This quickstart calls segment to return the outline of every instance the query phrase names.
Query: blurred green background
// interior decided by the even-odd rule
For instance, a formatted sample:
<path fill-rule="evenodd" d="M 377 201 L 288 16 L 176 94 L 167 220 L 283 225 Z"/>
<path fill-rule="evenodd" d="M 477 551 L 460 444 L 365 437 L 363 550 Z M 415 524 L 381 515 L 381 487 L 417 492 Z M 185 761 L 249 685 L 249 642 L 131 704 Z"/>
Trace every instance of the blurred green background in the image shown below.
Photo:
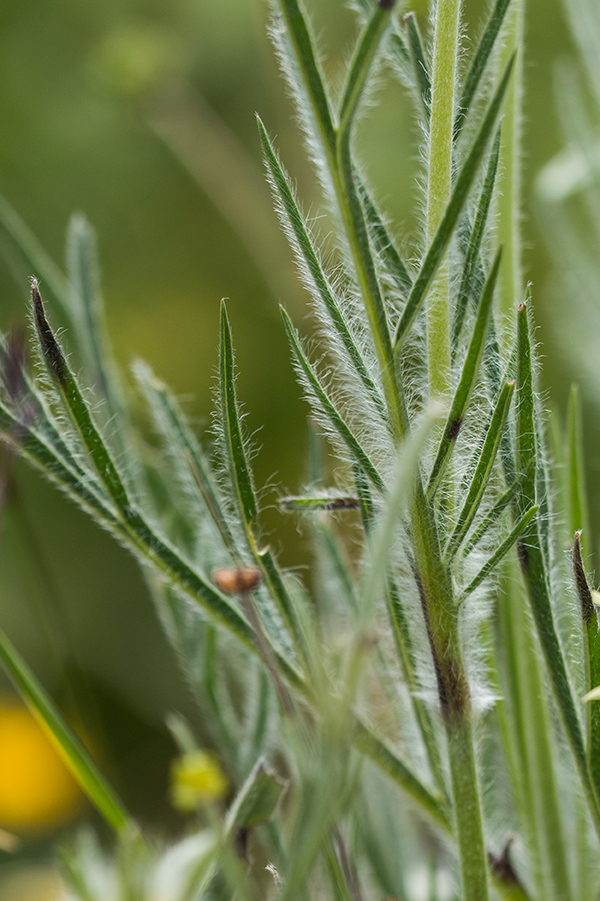
<path fill-rule="evenodd" d="M 279 233 L 262 170 L 253 112 L 258 110 L 298 185 L 305 208 L 319 215 L 319 200 L 266 32 L 267 9 L 264 0 L 110 0 L 101 4 L 87 0 L 23 1 L 0 5 L 0 191 L 25 219 L 57 262 L 63 265 L 65 228 L 73 211 L 83 211 L 97 230 L 109 327 L 123 371 L 140 355 L 188 402 L 186 408 L 202 429 L 210 423 L 215 368 L 219 300 L 227 296 L 240 370 L 238 390 L 261 449 L 256 462 L 257 482 L 294 490 L 302 480 L 305 445 L 305 409 L 295 385 L 277 305 L 281 300 L 306 329 L 306 295 L 297 284 L 286 242 Z M 168 710 L 180 710 L 202 729 L 133 561 L 46 484 L 18 464 L 15 482 L 16 498 L 6 512 L 0 544 L 0 616 L 3 627 L 51 691 L 66 704 L 64 669 L 75 688 L 74 712 L 134 814 L 164 832 L 177 826 L 167 802 L 167 769 L 173 749 L 163 721 Z M 524 217 L 528 276 L 532 281 L 550 403 L 561 409 L 575 371 L 569 370 L 552 328 L 552 304 L 557 302 L 555 273 L 535 216 L 531 185 L 536 172 L 563 144 L 552 95 L 555 63 L 572 49 L 558 0 L 529 0 L 526 80 Z M 359 146 L 379 195 L 404 236 L 411 238 L 418 201 L 418 131 L 402 88 L 394 82 L 382 88 L 382 105 L 363 122 Z M 339 84 L 352 41 L 353 19 L 338 0 L 311 2 L 328 74 Z M 10 256 L 0 259 L 1 326 L 5 328 L 25 322 L 29 272 Z M 267 521 L 287 566 L 307 563 L 307 549 L 291 523 L 271 509 Z M 465 7 L 475 35 L 487 5 L 476 0 Z M 44 840 L 39 836 L 27 839 L 20 856 L 36 857 Z M 590 475 L 598 475 L 598 458 L 589 457 Z M 416 6 L 426 29 L 426 2 Z M 12 858 L 0 851 L 6 868 Z"/>

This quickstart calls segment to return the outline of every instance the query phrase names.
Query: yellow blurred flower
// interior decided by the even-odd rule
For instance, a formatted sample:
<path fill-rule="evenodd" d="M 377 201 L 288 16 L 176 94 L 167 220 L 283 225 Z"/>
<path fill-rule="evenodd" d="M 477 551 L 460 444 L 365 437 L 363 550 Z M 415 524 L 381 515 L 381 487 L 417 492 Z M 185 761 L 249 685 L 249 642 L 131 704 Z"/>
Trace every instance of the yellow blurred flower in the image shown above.
<path fill-rule="evenodd" d="M 37 833 L 49 831 L 71 820 L 80 808 L 82 797 L 80 789 L 58 755 L 50 741 L 29 711 L 25 707 L 6 700 L 0 700 L 0 827 L 18 832 Z"/>
<path fill-rule="evenodd" d="M 199 750 L 184 754 L 175 760 L 172 767 L 172 800 L 175 807 L 184 812 L 191 812 L 223 797 L 228 789 L 228 781 L 226 776 L 216 760 L 209 753 Z"/>

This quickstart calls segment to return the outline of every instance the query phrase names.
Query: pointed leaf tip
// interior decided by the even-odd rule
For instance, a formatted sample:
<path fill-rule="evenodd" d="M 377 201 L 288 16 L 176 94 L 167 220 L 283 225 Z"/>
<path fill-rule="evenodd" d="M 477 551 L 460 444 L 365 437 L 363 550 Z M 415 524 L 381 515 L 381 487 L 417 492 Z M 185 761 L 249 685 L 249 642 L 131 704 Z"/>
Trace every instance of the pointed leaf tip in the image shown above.
<path fill-rule="evenodd" d="M 31 297 L 35 324 L 44 358 L 59 382 L 63 383 L 65 379 L 65 363 L 63 354 L 47 319 L 37 279 L 33 278 L 31 284 Z"/>

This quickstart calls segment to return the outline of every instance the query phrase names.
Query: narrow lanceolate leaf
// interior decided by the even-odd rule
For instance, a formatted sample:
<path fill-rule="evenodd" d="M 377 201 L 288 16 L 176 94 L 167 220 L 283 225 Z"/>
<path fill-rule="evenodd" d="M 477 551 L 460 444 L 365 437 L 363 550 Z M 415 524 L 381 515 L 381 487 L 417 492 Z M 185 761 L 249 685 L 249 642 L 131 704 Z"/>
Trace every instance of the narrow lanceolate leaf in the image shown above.
<path fill-rule="evenodd" d="M 409 766 L 392 751 L 385 742 L 373 733 L 371 729 L 358 721 L 353 742 L 356 748 L 372 760 L 415 801 L 419 806 L 443 832 L 450 833 L 452 829 L 446 807 L 443 801 L 426 787 L 415 775 Z"/>
<path fill-rule="evenodd" d="M 78 472 L 82 478 L 96 482 L 96 475 L 81 463 L 64 441 L 50 411 L 46 398 L 25 370 L 23 363 L 17 364 L 17 371 L 10 375 L 11 365 L 14 371 L 14 361 L 10 362 L 11 352 L 9 343 L 0 338 L 0 376 L 5 394 L 8 414 L 14 417 L 15 427 L 14 439 L 32 429 L 55 450 L 57 454 L 74 472 Z M 17 390 L 9 384 L 12 377 L 18 384 Z"/>
<path fill-rule="evenodd" d="M 106 418 L 123 427 L 115 429 L 115 438 L 123 438 L 123 430 L 128 427 L 123 401 L 115 365 L 108 347 L 100 287 L 95 234 L 87 221 L 81 215 L 73 216 L 69 224 L 67 243 L 68 274 L 71 292 L 71 307 L 82 364 L 89 385 L 100 392 L 106 403 Z M 124 451 L 124 446 L 118 449 Z"/>
<path fill-rule="evenodd" d="M 241 428 L 234 383 L 234 364 L 232 340 L 225 304 L 221 303 L 221 333 L 219 367 L 220 396 L 223 427 L 226 432 L 227 455 L 230 478 L 242 519 L 249 526 L 254 520 L 257 513 L 256 498 Z"/>
<path fill-rule="evenodd" d="M 108 448 L 95 424 L 89 407 L 65 356 L 48 322 L 37 281 L 32 281 L 32 299 L 34 320 L 42 354 L 58 389 L 65 406 L 98 475 L 109 495 L 123 514 L 129 515 L 130 505 L 126 489 Z"/>
<path fill-rule="evenodd" d="M 219 376 L 222 420 L 225 433 L 226 453 L 230 477 L 240 515 L 245 529 L 249 547 L 262 572 L 273 599 L 277 605 L 297 649 L 302 653 L 303 645 L 302 632 L 293 603 L 273 555 L 269 548 L 260 551 L 256 543 L 254 529 L 258 508 L 250 469 L 243 440 L 235 387 L 233 348 L 229 323 L 224 302 L 221 306 L 221 334 Z"/>
<path fill-rule="evenodd" d="M 501 137 L 499 129 L 491 151 L 488 166 L 481 193 L 465 256 L 452 326 L 451 348 L 453 363 L 458 351 L 460 337 L 469 299 L 474 294 L 473 285 L 480 258 L 482 240 L 493 195 L 500 153 L 500 143 Z"/>
<path fill-rule="evenodd" d="M 525 842 L 528 854 L 528 878 L 537 898 L 553 901 L 576 897 L 569 884 L 569 856 L 564 831 L 564 812 L 559 790 L 560 757 L 557 753 L 556 737 L 552 728 L 551 699 L 544 687 L 546 681 L 538 651 L 537 637 L 531 629 L 522 588 L 514 577 L 514 558 L 510 559 L 498 598 L 494 626 L 497 636 L 497 656 L 502 700 L 498 706 L 498 712 L 501 716 L 501 736 L 509 766 L 509 773 L 519 820 L 519 831 Z"/>
<path fill-rule="evenodd" d="M 600 632 L 596 605 L 593 602 L 582 556 L 580 532 L 575 532 L 573 551 L 573 565 L 576 587 L 580 603 L 584 635 L 585 684 L 587 693 L 600 684 Z M 587 704 L 585 712 L 587 739 L 587 751 L 591 775 L 597 792 L 600 796 L 600 704 L 595 701 Z"/>
<path fill-rule="evenodd" d="M 504 510 L 515 501 L 517 493 L 520 489 L 523 481 L 522 477 L 518 476 L 512 481 L 507 489 L 493 506 L 464 546 L 463 552 L 465 556 L 471 552 L 488 532 L 491 527 L 497 523 Z"/>
<path fill-rule="evenodd" d="M 384 488 L 384 482 L 369 457 L 329 397 L 317 374 L 305 355 L 293 325 L 286 311 L 281 307 L 282 314 L 290 342 L 299 367 L 317 401 L 319 406 L 348 449 L 351 457 L 364 471 L 376 489 L 381 492 Z"/>
<path fill-rule="evenodd" d="M 408 44 L 415 77 L 415 81 L 419 88 L 419 93 L 426 122 L 430 120 L 431 94 L 431 79 L 420 32 L 415 14 L 410 11 L 404 19 L 408 35 Z"/>
<path fill-rule="evenodd" d="M 389 565 L 389 557 L 401 518 L 401 513 L 405 511 L 412 496 L 422 448 L 426 437 L 429 434 L 434 417 L 430 415 L 423 422 L 401 446 L 383 510 L 374 528 L 369 535 L 368 554 L 363 567 L 363 575 L 361 581 L 362 608 L 366 617 L 371 618 L 376 600 L 386 580 L 386 575 Z"/>
<path fill-rule="evenodd" d="M 517 546 L 519 561 L 539 638 L 553 686 L 556 700 L 587 798 L 596 829 L 600 834 L 600 810 L 590 778 L 582 730 L 568 674 L 568 670 L 554 620 L 548 576 L 537 523 L 534 519 L 522 534 Z M 517 321 L 517 342 L 518 352 L 516 408 L 516 456 L 517 472 L 530 472 L 531 461 L 537 461 L 535 418 L 535 404 L 531 342 L 529 328 L 527 304 L 520 304 Z M 516 503 L 517 515 L 521 518 L 535 500 L 536 490 L 535 463 L 533 471 L 524 481 Z"/>
<path fill-rule="evenodd" d="M 457 603 L 460 603 L 483 583 L 490 573 L 496 568 L 534 519 L 539 510 L 539 505 L 533 505 L 521 517 L 508 535 L 484 565 L 479 572 L 463 592 Z"/>
<path fill-rule="evenodd" d="M 393 31 L 389 38 L 391 58 L 395 61 L 402 73 L 408 73 L 411 67 L 410 52 L 405 41 L 397 31 Z"/>
<path fill-rule="evenodd" d="M 427 486 L 427 491 L 430 497 L 439 485 L 445 466 L 457 439 L 476 379 L 485 344 L 494 291 L 498 275 L 501 257 L 501 247 L 498 251 L 482 294 L 467 354 L 464 362 L 460 380 L 454 395 Z"/>
<path fill-rule="evenodd" d="M 0 659 L 4 668 L 18 691 L 46 732 L 50 736 L 66 765 L 87 796 L 114 830 L 120 832 L 126 828 L 137 831 L 123 804 L 101 774 L 88 751 L 63 717 L 4 633 L 0 630 Z"/>
<path fill-rule="evenodd" d="M 413 279 L 407 267 L 395 246 L 391 236 L 366 189 L 356 174 L 355 179 L 358 193 L 362 206 L 366 223 L 372 243 L 387 273 L 393 281 L 401 296 L 407 297 L 412 287 Z"/>
<path fill-rule="evenodd" d="M 336 137 L 336 157 L 332 167 L 338 203 L 352 257 L 357 281 L 368 320 L 374 347 L 377 357 L 393 435 L 398 439 L 408 432 L 407 416 L 400 385 L 395 372 L 390 331 L 376 267 L 373 259 L 368 231 L 354 178 L 355 167 L 352 160 L 351 139 L 355 117 L 374 58 L 386 29 L 395 0 L 382 0 L 377 6 L 358 43 L 349 68 L 340 106 L 339 121 Z"/>
<path fill-rule="evenodd" d="M 257 117 L 259 132 L 265 159 L 276 194 L 285 212 L 288 223 L 296 241 L 296 251 L 308 269 L 315 288 L 322 300 L 332 325 L 344 348 L 350 361 L 373 403 L 382 418 L 387 419 L 384 401 L 368 370 L 349 328 L 324 272 L 302 215 L 297 205 L 291 186 L 274 150 L 261 120 Z"/>
<path fill-rule="evenodd" d="M 473 101 L 497 39 L 507 10 L 511 0 L 496 0 L 495 4 L 470 66 L 458 104 L 454 127 L 454 137 L 456 141 L 467 119 Z"/>
<path fill-rule="evenodd" d="M 147 365 L 138 362 L 135 367 L 135 373 L 145 393 L 157 424 L 168 446 L 169 452 L 179 458 L 180 464 L 188 469 L 190 477 L 219 533 L 224 545 L 234 560 L 239 560 L 239 553 L 210 470 L 210 465 L 202 449 L 190 428 L 176 400 L 166 386 L 155 376 Z"/>
<path fill-rule="evenodd" d="M 70 457 L 64 457 L 58 449 L 44 435 L 33 428 L 24 429 L 22 424 L 5 405 L 0 402 L 0 439 L 21 453 L 42 471 L 94 518 L 99 518 L 103 521 L 110 522 L 116 518 L 116 512 L 110 499 L 106 495 L 100 483 L 95 481 L 95 474 L 71 466 Z"/>
<path fill-rule="evenodd" d="M 448 205 L 436 233 L 428 250 L 412 289 L 404 311 L 397 328 L 394 341 L 395 353 L 399 352 L 424 302 L 427 290 L 443 258 L 476 177 L 478 168 L 490 139 L 493 129 L 501 108 L 514 63 L 514 55 L 508 64 L 491 102 L 476 137 L 454 184 Z"/>
<path fill-rule="evenodd" d="M 219 592 L 198 572 L 182 559 L 178 552 L 151 528 L 136 511 L 125 520 L 99 485 L 96 490 L 93 480 L 83 478 L 79 472 L 74 472 L 46 441 L 32 430 L 20 435 L 18 430 L 19 424 L 8 410 L 0 404 L 0 438 L 10 444 L 17 443 L 20 452 L 34 465 L 87 511 L 91 516 L 109 529 L 115 537 L 140 559 L 152 566 L 177 589 L 202 607 L 208 615 L 231 632 L 246 646 L 255 651 L 252 632 L 246 621 L 226 597 Z M 294 680 L 294 671 L 290 665 L 288 675 Z"/>
<path fill-rule="evenodd" d="M 395 5 L 396 0 L 380 0 L 373 12 L 359 40 L 349 67 L 338 115 L 338 138 L 349 132 L 364 90 L 365 84 L 375 56 L 384 33 L 389 24 L 391 13 Z"/>
<path fill-rule="evenodd" d="M 315 54 L 311 38 L 304 15 L 297 0 L 276 0 L 285 22 L 287 35 L 292 45 L 296 64 L 300 73 L 305 91 L 312 109 L 327 154 L 332 158 L 335 154 L 335 132 L 328 99 Z"/>
<path fill-rule="evenodd" d="M 476 516 L 493 469 L 509 410 L 514 390 L 514 382 L 506 382 L 499 396 L 494 409 L 482 448 L 477 452 L 479 457 L 475 470 L 471 478 L 468 491 L 446 550 L 446 556 L 449 558 L 454 555 L 462 543 Z"/>

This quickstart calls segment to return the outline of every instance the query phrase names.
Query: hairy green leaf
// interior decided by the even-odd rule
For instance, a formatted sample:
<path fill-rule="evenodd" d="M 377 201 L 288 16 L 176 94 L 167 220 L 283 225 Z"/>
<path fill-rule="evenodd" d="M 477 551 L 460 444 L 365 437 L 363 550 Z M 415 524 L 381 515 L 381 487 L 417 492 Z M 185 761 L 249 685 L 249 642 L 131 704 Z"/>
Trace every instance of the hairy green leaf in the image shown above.
<path fill-rule="evenodd" d="M 394 351 L 398 354 L 425 299 L 427 290 L 448 246 L 477 174 L 479 166 L 501 108 L 514 63 L 514 57 L 512 57 L 501 79 L 474 141 L 454 184 L 447 208 L 424 259 L 397 327 L 394 340 Z"/>
<path fill-rule="evenodd" d="M 439 484 L 446 464 L 455 444 L 475 383 L 484 349 L 496 282 L 498 276 L 501 258 L 501 250 L 499 248 L 482 294 L 469 346 L 462 369 L 461 376 L 452 401 L 427 486 L 428 495 L 432 496 Z"/>
<path fill-rule="evenodd" d="M 318 376 L 305 355 L 293 325 L 285 309 L 281 306 L 281 311 L 292 348 L 299 366 L 319 405 L 346 446 L 352 459 L 362 468 L 378 491 L 383 491 L 384 485 L 383 481 L 369 457 L 329 397 Z"/>

